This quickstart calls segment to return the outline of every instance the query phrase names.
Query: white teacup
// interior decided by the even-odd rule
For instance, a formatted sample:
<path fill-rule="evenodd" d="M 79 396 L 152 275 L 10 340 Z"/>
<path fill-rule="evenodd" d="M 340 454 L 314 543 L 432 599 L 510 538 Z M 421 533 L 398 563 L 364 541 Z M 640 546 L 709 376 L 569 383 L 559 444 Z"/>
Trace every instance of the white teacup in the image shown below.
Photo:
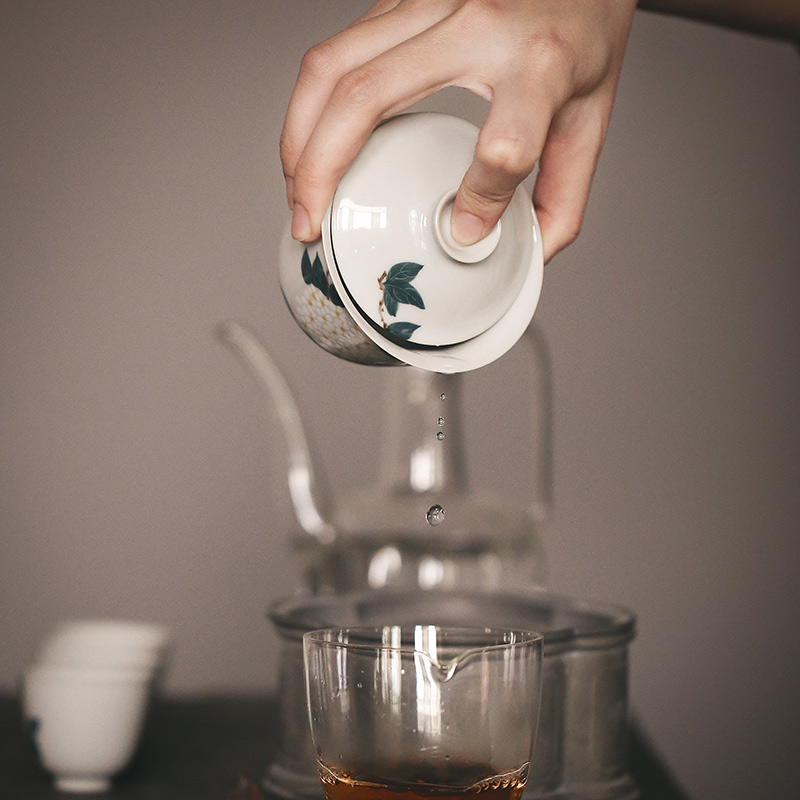
<path fill-rule="evenodd" d="M 161 666 L 168 646 L 168 634 L 165 626 L 145 622 L 101 619 L 66 622 L 45 641 L 38 654 L 37 663 L 67 667 L 112 668 L 141 668 L 157 671 Z"/>
<path fill-rule="evenodd" d="M 128 764 L 138 743 L 147 709 L 152 673 L 150 669 L 91 669 L 38 664 L 26 671 L 23 682 L 23 708 L 41 764 L 53 775 L 56 789 L 70 792 L 100 792 L 108 789 L 112 778 Z"/>

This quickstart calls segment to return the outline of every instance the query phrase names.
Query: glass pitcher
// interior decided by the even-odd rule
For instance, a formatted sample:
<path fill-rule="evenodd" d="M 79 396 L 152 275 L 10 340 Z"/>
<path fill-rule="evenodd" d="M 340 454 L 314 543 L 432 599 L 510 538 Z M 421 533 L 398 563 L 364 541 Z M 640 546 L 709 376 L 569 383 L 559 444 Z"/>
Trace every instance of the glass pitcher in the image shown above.
<path fill-rule="evenodd" d="M 495 800 L 519 800 L 527 779 L 538 721 L 542 676 L 542 635 L 525 630 L 444 627 L 418 624 L 372 628 L 324 629 L 304 634 L 304 669 L 311 733 L 321 781 L 328 800 L 368 800 L 380 797 L 414 800 L 466 800 L 477 793 Z"/>

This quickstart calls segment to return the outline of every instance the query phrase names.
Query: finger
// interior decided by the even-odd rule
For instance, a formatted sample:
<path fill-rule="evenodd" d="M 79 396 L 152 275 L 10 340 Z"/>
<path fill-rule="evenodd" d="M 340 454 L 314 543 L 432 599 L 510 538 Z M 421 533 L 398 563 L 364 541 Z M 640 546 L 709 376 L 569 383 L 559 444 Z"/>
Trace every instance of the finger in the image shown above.
<path fill-rule="evenodd" d="M 382 51 L 393 46 L 397 41 L 394 30 L 371 17 L 362 22 L 358 22 L 341 32 L 309 49 L 303 57 L 293 91 L 288 104 L 280 140 L 280 153 L 284 174 L 289 177 L 294 175 L 296 164 L 330 94 L 341 76 L 369 60 Z"/>
<path fill-rule="evenodd" d="M 570 101 L 562 108 L 553 120 L 539 163 L 539 169 L 533 195 L 533 201 L 542 234 L 545 262 L 576 239 L 580 232 L 594 174 L 605 138 L 611 107 L 611 98 L 594 95 Z"/>
<path fill-rule="evenodd" d="M 280 139 L 280 154 L 284 174 L 287 179 L 287 194 L 290 207 L 293 203 L 293 190 L 290 186 L 300 157 L 337 82 L 345 75 L 401 42 L 415 35 L 437 21 L 444 12 L 428 3 L 408 4 L 388 1 L 377 4 L 353 25 L 309 50 L 304 57 L 287 110 Z"/>
<path fill-rule="evenodd" d="M 355 20 L 354 24 L 379 16 L 384 13 L 397 7 L 403 0 L 379 0 L 366 12 Z"/>
<path fill-rule="evenodd" d="M 293 237 L 306 241 L 318 237 L 322 219 L 339 180 L 351 163 L 379 121 L 405 110 L 415 103 L 445 86 L 460 85 L 487 97 L 487 87 L 467 71 L 472 56 L 459 38 L 451 36 L 446 26 L 437 24 L 404 41 L 342 77 L 332 91 L 294 169 L 294 203 L 301 206 L 304 217 L 293 229 Z"/>
<path fill-rule="evenodd" d="M 531 172 L 542 150 L 552 114 L 551 103 L 544 95 L 518 91 L 513 86 L 497 93 L 479 136 L 472 163 L 465 174 L 455 199 L 451 222 L 451 234 L 459 244 L 468 245 L 478 241 L 490 232 L 508 205 L 517 187 Z"/>

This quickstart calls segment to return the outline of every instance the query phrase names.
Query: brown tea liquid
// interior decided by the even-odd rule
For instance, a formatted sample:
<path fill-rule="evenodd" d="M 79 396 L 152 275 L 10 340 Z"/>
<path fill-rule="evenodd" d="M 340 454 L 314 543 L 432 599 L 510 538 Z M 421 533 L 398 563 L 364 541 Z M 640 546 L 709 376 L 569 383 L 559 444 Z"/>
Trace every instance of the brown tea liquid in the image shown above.
<path fill-rule="evenodd" d="M 493 775 L 491 767 L 477 765 L 459 765 L 449 766 L 421 763 L 411 763 L 376 769 L 367 767 L 345 772 L 336 772 L 320 764 L 320 775 L 327 800 L 464 800 L 479 794 L 487 800 L 519 800 L 524 788 L 529 765 L 503 775 Z"/>

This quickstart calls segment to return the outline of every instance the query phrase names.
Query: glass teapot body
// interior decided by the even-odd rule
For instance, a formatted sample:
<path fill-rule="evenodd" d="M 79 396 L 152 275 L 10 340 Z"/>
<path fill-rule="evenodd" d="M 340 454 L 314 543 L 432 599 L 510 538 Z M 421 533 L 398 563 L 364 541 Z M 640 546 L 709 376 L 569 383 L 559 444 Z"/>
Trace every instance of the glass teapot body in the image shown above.
<path fill-rule="evenodd" d="M 530 369 L 518 373 L 530 400 L 526 433 L 518 438 L 526 479 L 521 498 L 470 483 L 462 400 L 469 373 L 442 374 L 408 366 L 381 370 L 388 378 L 388 398 L 380 413 L 386 421 L 383 439 L 385 449 L 373 483 L 333 497 L 320 479 L 290 387 L 261 341 L 249 329 L 230 321 L 219 326 L 218 337 L 240 357 L 269 394 L 288 445 L 288 484 L 297 522 L 294 545 L 303 591 L 315 594 L 339 594 L 378 589 L 414 590 L 451 589 L 522 591 L 546 587 L 546 567 L 542 533 L 551 504 L 551 386 L 549 360 L 543 336 L 535 324 L 529 327 L 518 346 L 527 346 Z"/>
<path fill-rule="evenodd" d="M 529 437 L 520 437 L 521 459 L 526 463 L 526 497 L 519 498 L 470 483 L 463 409 L 466 374 L 441 374 L 410 367 L 388 370 L 388 397 L 383 413 L 388 422 L 380 469 L 374 484 L 356 489 L 336 498 L 332 521 L 334 535 L 327 541 L 303 535 L 296 538 L 296 551 L 306 590 L 323 595 L 386 588 L 408 590 L 451 589 L 524 590 L 546 587 L 547 570 L 542 534 L 551 503 L 551 412 L 549 367 L 544 343 L 537 329 L 525 334 L 533 356 L 531 373 L 520 378 L 530 382 L 531 414 Z"/>

